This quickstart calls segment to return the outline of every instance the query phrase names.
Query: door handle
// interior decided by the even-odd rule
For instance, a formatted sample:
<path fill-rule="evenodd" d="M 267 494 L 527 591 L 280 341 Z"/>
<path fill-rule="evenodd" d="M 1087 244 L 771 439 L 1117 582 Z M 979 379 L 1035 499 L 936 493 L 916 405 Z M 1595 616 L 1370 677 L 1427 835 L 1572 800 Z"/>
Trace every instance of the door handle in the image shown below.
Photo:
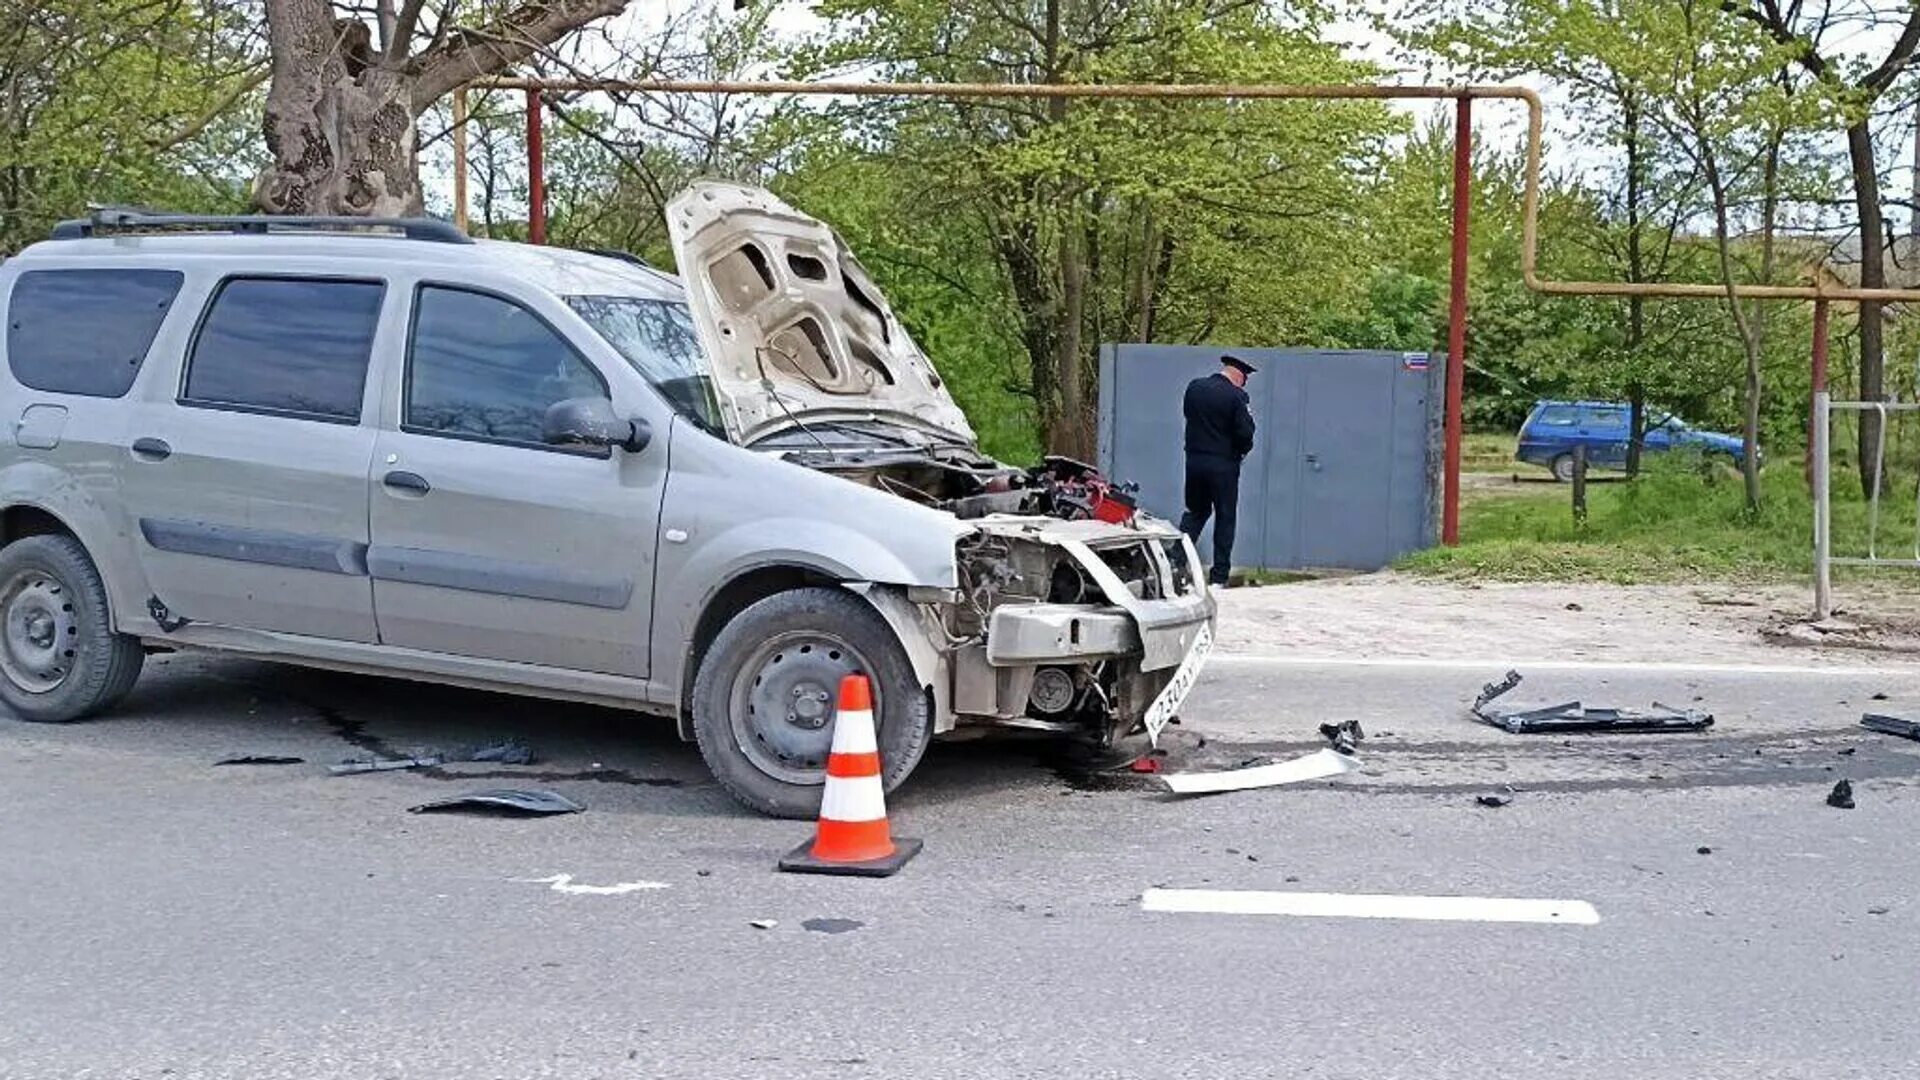
<path fill-rule="evenodd" d="M 387 488 L 423 496 L 431 491 L 431 486 L 425 478 L 413 472 L 400 470 L 394 470 L 386 473 L 383 478 L 383 483 Z"/>
<path fill-rule="evenodd" d="M 1309 453 L 1304 456 L 1307 464 L 1317 472 L 1320 468 L 1320 460 L 1317 454 Z"/>
<path fill-rule="evenodd" d="M 171 446 L 162 439 L 150 437 L 142 437 L 132 441 L 131 450 L 134 455 L 145 460 L 158 461 L 168 458 L 171 453 Z"/>

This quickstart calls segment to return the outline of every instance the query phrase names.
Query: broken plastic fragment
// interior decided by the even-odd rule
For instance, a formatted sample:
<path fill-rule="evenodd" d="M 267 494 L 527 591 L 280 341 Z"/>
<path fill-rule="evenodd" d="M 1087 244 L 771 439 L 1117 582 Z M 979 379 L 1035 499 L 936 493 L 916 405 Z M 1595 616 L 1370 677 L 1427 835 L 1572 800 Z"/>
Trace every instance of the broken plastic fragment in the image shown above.
<path fill-rule="evenodd" d="M 1518 686 L 1523 677 L 1516 671 L 1509 671 L 1504 679 L 1486 685 L 1474 701 L 1471 711 L 1478 720 L 1513 734 L 1587 732 L 1637 733 L 1701 731 L 1713 725 L 1712 715 L 1691 709 L 1677 710 L 1656 702 L 1647 711 L 1612 708 L 1587 708 L 1577 701 L 1541 708 L 1508 712 L 1488 707 L 1491 702 Z"/>
<path fill-rule="evenodd" d="M 1357 757 L 1341 754 L 1331 749 L 1324 749 L 1286 762 L 1256 767 L 1221 771 L 1162 774 L 1162 779 L 1175 794 L 1203 794 L 1275 786 L 1317 779 L 1355 771 L 1362 766 Z"/>
<path fill-rule="evenodd" d="M 809 918 L 800 923 L 805 930 L 829 934 L 845 933 L 864 927 L 864 923 L 857 920 L 842 918 Z"/>
<path fill-rule="evenodd" d="M 329 767 L 329 771 L 334 775 L 347 775 L 372 772 L 403 770 L 407 769 L 439 766 L 443 760 L 437 756 L 424 756 L 385 759 L 349 760 Z"/>
<path fill-rule="evenodd" d="M 1479 806 L 1491 808 L 1499 808 L 1508 805 L 1512 800 L 1511 796 L 1488 794 L 1484 794 L 1476 797 L 1476 802 Z"/>
<path fill-rule="evenodd" d="M 524 765 L 533 763 L 533 755 L 531 749 L 524 744 L 513 740 L 508 740 L 503 742 L 470 750 L 455 759 L 476 762 L 494 762 L 506 764 Z"/>
<path fill-rule="evenodd" d="M 258 754 L 240 754 L 226 757 L 214 762 L 216 766 L 239 765 L 287 765 L 304 763 L 304 758 L 293 756 Z"/>
<path fill-rule="evenodd" d="M 1861 725 L 1874 731 L 1920 741 L 1920 723 L 1885 715 L 1868 713 L 1862 716 Z"/>
<path fill-rule="evenodd" d="M 1355 752 L 1357 742 L 1365 737 L 1358 720 L 1350 719 L 1337 724 L 1327 723 L 1319 724 L 1319 730 L 1323 737 L 1327 738 L 1335 750 L 1344 754 L 1351 754 Z"/>
<path fill-rule="evenodd" d="M 749 925 L 758 930 L 771 930 L 779 925 L 777 920 L 767 919 L 760 919 L 750 921 Z"/>
<path fill-rule="evenodd" d="M 1827 805 L 1837 808 L 1852 809 L 1856 806 L 1850 781 L 1843 778 L 1836 783 L 1826 799 Z"/>
<path fill-rule="evenodd" d="M 552 791 L 504 789 L 463 794 L 411 807 L 412 813 L 459 811 L 516 815 L 542 815 L 583 812 L 584 806 Z"/>

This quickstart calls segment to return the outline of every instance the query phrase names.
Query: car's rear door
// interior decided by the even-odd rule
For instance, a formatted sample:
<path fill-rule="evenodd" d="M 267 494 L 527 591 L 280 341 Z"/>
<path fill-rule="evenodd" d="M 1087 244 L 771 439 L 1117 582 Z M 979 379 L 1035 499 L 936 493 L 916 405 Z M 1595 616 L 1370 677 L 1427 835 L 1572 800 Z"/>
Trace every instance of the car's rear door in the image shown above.
<path fill-rule="evenodd" d="M 367 541 L 367 475 L 375 432 L 366 422 L 368 371 L 383 325 L 387 288 L 381 277 L 287 274 L 239 272 L 198 284 L 206 306 L 177 354 L 178 377 L 152 380 L 130 413 L 120 487 L 143 572 L 165 614 L 199 622 L 363 642 L 375 640 L 371 587 L 363 565 Z"/>
<path fill-rule="evenodd" d="M 614 382 L 554 326 L 571 318 L 557 302 L 428 281 L 410 291 L 413 310 L 405 360 L 386 396 L 391 421 L 380 434 L 372 474 L 370 567 L 382 643 L 442 653 L 637 677 L 646 677 L 657 522 L 666 476 L 665 424 L 656 443 L 640 452 L 548 446 L 540 440 L 546 410 L 555 402 L 583 396 L 609 396 L 623 416 L 637 411 L 636 390 L 617 367 Z"/>
<path fill-rule="evenodd" d="M 1580 406 L 1580 440 L 1586 445 L 1589 464 L 1614 468 L 1624 467 L 1629 434 L 1628 411 L 1623 406 Z"/>

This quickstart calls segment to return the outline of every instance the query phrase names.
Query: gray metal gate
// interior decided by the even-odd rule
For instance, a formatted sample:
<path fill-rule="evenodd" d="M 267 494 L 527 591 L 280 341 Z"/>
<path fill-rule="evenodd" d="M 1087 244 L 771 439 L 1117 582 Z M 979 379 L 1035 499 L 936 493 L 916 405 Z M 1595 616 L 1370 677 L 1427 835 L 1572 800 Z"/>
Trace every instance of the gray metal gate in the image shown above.
<path fill-rule="evenodd" d="M 1183 507 L 1182 396 L 1188 380 L 1217 370 L 1223 350 L 1241 355 L 1259 367 L 1248 388 L 1259 430 L 1254 450 L 1243 467 L 1234 563 L 1241 567 L 1379 569 L 1402 555 L 1432 545 L 1437 525 L 1443 391 L 1442 359 L 1420 353 L 1121 344 L 1102 346 L 1100 359 L 1099 464 L 1111 478 L 1139 483 L 1144 508 L 1177 522 Z M 1202 558 L 1210 555 L 1210 529 L 1202 538 Z"/>

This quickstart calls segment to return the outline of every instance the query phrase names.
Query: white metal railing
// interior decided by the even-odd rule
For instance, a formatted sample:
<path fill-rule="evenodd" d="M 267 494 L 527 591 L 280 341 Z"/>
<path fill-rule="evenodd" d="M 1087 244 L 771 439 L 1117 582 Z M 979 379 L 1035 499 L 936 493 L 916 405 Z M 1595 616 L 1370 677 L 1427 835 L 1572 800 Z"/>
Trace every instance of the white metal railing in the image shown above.
<path fill-rule="evenodd" d="M 1898 556 L 1881 554 L 1878 536 L 1890 414 L 1920 411 L 1920 402 L 1833 401 L 1827 391 L 1814 393 L 1815 421 L 1812 434 L 1815 602 L 1815 620 L 1826 620 L 1832 613 L 1831 568 L 1835 565 L 1909 568 L 1920 569 L 1920 514 L 1917 518 L 1911 550 Z M 1831 518 L 1831 417 L 1836 410 L 1859 413 L 1874 412 L 1879 418 L 1873 454 L 1873 488 L 1868 497 L 1868 523 L 1865 556 L 1837 556 L 1832 553 Z M 1916 482 L 1916 500 L 1920 503 L 1920 481 Z"/>

